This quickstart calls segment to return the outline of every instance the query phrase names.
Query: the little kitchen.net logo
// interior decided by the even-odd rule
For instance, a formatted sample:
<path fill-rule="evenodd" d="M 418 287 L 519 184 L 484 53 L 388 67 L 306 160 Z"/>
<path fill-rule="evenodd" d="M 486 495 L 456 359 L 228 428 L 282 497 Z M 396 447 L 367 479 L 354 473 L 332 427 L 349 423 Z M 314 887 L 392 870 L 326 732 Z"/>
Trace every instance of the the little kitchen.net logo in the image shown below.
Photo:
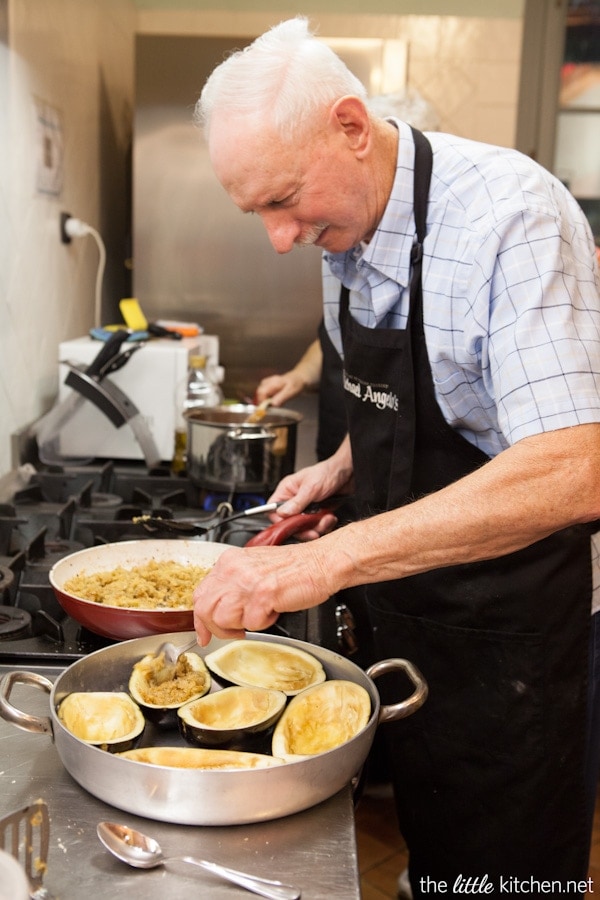
<path fill-rule="evenodd" d="M 357 399 L 371 404 L 380 410 L 390 409 L 394 411 L 398 411 L 398 396 L 389 389 L 389 385 L 378 385 L 365 382 L 344 372 L 344 389 Z"/>
<path fill-rule="evenodd" d="M 471 876 L 459 875 L 454 882 L 431 878 L 427 876 L 419 878 L 420 892 L 433 896 L 453 896 L 458 894 L 473 895 L 520 895 L 532 897 L 543 895 L 550 896 L 594 894 L 594 879 L 590 877 L 583 880 L 546 880 L 533 877 L 500 876 L 494 880 L 485 874 L 480 876 Z"/>

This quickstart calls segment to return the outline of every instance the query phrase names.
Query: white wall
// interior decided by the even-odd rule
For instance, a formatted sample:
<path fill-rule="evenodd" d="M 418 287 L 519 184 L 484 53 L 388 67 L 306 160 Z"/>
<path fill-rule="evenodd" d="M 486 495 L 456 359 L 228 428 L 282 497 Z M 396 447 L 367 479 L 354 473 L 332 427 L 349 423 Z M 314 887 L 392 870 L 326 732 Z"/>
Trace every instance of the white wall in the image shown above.
<path fill-rule="evenodd" d="M 113 206 L 119 207 L 122 197 L 107 201 L 112 189 L 120 192 L 131 135 L 135 10 L 132 0 L 8 0 L 9 49 L 0 43 L 0 106 L 4 112 L 0 174 L 0 470 L 0 475 L 11 467 L 10 435 L 37 418 L 52 404 L 57 390 L 57 350 L 60 340 L 86 333 L 93 323 L 94 292 L 98 255 L 94 241 L 89 236 L 63 246 L 59 236 L 59 213 L 64 209 L 101 231 Z M 38 191 L 41 149 L 37 102 L 59 112 L 64 142 L 64 173 L 59 196 Z M 106 160 L 119 158 L 120 172 L 113 181 Z M 121 262 L 112 261 L 107 270 L 107 292 Z"/>

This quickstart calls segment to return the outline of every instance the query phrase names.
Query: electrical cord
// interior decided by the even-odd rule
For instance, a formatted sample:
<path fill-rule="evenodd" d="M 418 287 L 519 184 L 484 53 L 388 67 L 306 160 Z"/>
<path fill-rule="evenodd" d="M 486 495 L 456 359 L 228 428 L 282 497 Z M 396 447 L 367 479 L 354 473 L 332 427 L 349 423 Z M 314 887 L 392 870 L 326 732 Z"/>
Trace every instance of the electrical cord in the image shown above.
<path fill-rule="evenodd" d="M 106 261 L 106 251 L 104 243 L 98 231 L 91 226 L 79 219 L 74 217 L 68 217 L 64 223 L 64 230 L 66 235 L 71 238 L 76 237 L 82 237 L 89 234 L 93 237 L 98 247 L 99 257 L 95 289 L 95 310 L 94 319 L 96 328 L 102 327 L 102 312 L 101 308 L 102 304 L 102 286 Z"/>

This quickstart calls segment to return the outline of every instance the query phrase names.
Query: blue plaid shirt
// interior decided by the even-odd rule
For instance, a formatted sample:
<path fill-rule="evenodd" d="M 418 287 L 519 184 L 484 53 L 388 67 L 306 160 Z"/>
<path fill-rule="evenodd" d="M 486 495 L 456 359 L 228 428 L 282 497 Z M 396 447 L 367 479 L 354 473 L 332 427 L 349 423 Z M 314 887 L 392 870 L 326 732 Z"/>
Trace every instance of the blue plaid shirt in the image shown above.
<path fill-rule="evenodd" d="M 425 336 L 438 403 L 448 423 L 484 452 L 492 457 L 522 438 L 561 428 L 600 421 L 600 287 L 593 240 L 589 225 L 575 200 L 556 178 L 521 153 L 439 133 L 427 133 L 434 153 L 423 264 L 423 313 Z M 414 145 L 409 125 L 393 119 L 400 132 L 395 182 L 385 212 L 370 243 L 339 254 L 323 254 L 324 323 L 341 353 L 338 317 L 341 281 L 350 289 L 350 309 L 354 318 L 365 327 L 405 328 L 407 318 L 410 251 L 414 239 L 413 194 Z"/>

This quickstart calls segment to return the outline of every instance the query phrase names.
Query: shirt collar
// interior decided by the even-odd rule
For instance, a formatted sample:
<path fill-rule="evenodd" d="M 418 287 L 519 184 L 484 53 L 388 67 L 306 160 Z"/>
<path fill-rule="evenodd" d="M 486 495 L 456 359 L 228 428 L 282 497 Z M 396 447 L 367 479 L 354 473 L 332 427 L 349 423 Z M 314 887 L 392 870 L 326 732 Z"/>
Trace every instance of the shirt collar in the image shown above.
<path fill-rule="evenodd" d="M 414 181 L 414 143 L 410 126 L 400 120 L 392 119 L 399 132 L 396 171 L 391 193 L 382 217 L 372 238 L 368 245 L 358 245 L 345 253 L 331 254 L 325 253 L 325 258 L 335 274 L 346 269 L 352 262 L 358 270 L 368 266 L 406 288 L 410 278 L 410 253 L 415 237 L 415 227 L 413 209 Z"/>

